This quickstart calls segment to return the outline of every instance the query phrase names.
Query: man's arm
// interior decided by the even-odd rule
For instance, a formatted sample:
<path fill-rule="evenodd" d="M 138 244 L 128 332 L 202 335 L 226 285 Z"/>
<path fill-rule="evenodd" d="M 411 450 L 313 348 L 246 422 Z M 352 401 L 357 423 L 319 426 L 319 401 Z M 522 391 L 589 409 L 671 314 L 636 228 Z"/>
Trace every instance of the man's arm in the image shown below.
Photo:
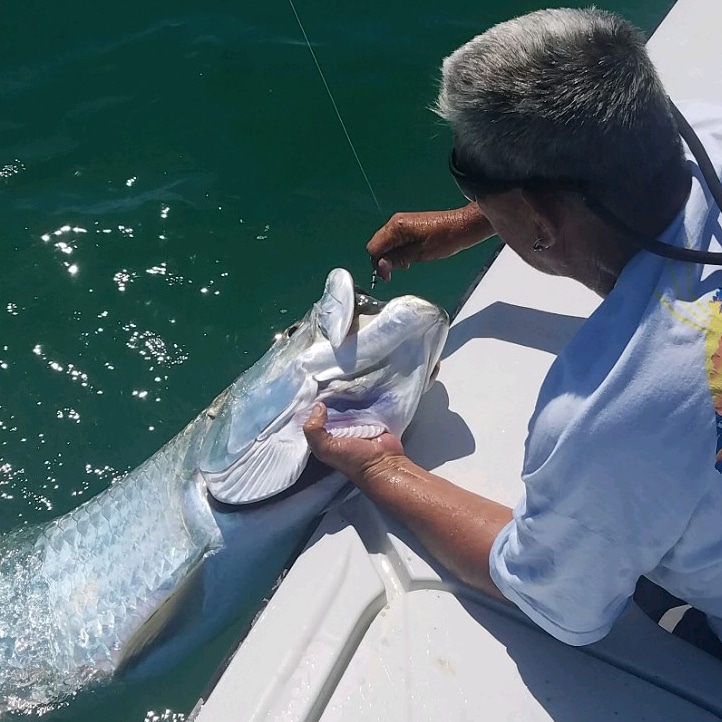
<path fill-rule="evenodd" d="M 475 202 L 460 208 L 444 211 L 395 213 L 382 228 L 380 228 L 366 246 L 374 266 L 385 281 L 390 280 L 392 270 L 396 268 L 407 268 L 413 263 L 446 258 L 489 238 L 496 232 Z"/>
<path fill-rule="evenodd" d="M 512 510 L 505 506 L 461 488 L 446 480 L 419 467 L 406 457 L 399 441 L 389 433 L 371 440 L 357 439 L 336 439 L 325 431 L 326 409 L 322 406 L 315 409 L 304 428 L 313 453 L 322 461 L 345 473 L 360 490 L 403 522 L 439 562 L 464 582 L 498 599 L 505 599 L 491 579 L 489 571 L 490 550 L 499 532 L 512 518 Z"/>
<path fill-rule="evenodd" d="M 390 458 L 366 471 L 353 481 L 364 493 L 404 522 L 438 561 L 462 581 L 496 598 L 505 599 L 491 579 L 489 571 L 489 557 L 492 546 L 499 532 L 512 518 L 512 511 L 507 507 L 457 486 L 445 479 L 423 469 L 404 456 Z"/>

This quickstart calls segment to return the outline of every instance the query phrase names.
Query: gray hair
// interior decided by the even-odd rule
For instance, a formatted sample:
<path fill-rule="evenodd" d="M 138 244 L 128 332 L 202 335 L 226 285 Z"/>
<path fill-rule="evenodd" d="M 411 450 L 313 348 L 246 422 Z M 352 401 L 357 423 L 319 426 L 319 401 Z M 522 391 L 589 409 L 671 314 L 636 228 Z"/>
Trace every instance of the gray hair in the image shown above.
<path fill-rule="evenodd" d="M 617 199 L 625 206 L 653 190 L 648 186 L 663 166 L 682 158 L 681 144 L 665 91 L 646 50 L 644 37 L 638 29 L 617 15 L 594 9 L 541 9 L 495 26 L 465 44 L 443 61 L 442 82 L 435 111 L 451 125 L 459 155 L 489 176 L 518 180 L 529 177 L 570 178 L 585 181 L 615 205 Z"/>

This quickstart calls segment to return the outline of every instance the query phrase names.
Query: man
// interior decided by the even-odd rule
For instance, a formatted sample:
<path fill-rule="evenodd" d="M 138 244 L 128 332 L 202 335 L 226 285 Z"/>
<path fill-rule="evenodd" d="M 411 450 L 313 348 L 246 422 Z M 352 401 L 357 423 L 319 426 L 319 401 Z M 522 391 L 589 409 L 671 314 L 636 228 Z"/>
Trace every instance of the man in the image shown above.
<path fill-rule="evenodd" d="M 455 143 L 449 167 L 470 204 L 454 211 L 395 215 L 367 246 L 381 276 L 388 281 L 392 270 L 419 261 L 446 257 L 496 233 L 524 260 L 542 272 L 575 278 L 605 299 L 554 363 L 544 383 L 529 428 L 523 471 L 526 495 L 514 511 L 423 470 L 406 457 L 399 441 L 387 433 L 373 440 L 334 439 L 324 431 L 325 409 L 317 408 L 304 428 L 315 456 L 345 473 L 363 492 L 403 520 L 437 559 L 466 583 L 519 606 L 533 621 L 564 642 L 582 646 L 604 637 L 628 603 L 642 574 L 706 614 L 718 635 L 722 632 L 722 467 L 716 460 L 722 443 L 722 417 L 714 411 L 722 392 L 718 377 L 722 308 L 722 273 L 713 266 L 669 260 L 640 248 L 684 257 L 686 248 L 719 251 L 719 215 L 696 165 L 685 157 L 671 105 L 648 57 L 642 35 L 625 20 L 600 10 L 542 10 L 498 25 L 464 45 L 444 61 L 437 111 L 451 125 Z M 718 173 L 722 162 L 722 119 L 702 106 L 687 109 L 701 130 Z"/>

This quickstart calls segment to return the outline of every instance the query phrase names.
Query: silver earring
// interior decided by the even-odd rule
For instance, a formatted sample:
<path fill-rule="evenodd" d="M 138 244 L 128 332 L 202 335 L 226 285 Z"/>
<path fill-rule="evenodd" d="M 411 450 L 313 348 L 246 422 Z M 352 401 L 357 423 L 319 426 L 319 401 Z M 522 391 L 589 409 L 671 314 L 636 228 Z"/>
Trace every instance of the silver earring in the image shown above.
<path fill-rule="evenodd" d="M 544 243 L 543 239 L 540 237 L 535 240 L 533 246 L 533 251 L 538 252 L 543 251 L 548 249 L 550 247 Z"/>

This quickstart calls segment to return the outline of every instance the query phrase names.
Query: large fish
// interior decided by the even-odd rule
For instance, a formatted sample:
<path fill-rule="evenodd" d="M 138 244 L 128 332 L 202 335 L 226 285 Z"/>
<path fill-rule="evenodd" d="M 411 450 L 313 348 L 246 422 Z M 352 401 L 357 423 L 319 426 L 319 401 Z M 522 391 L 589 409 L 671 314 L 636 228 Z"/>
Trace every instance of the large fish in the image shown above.
<path fill-rule="evenodd" d="M 308 448 L 301 428 L 314 402 L 321 399 L 329 406 L 329 428 L 335 434 L 373 437 L 385 429 L 400 435 L 409 423 L 432 376 L 448 331 L 447 313 L 432 304 L 409 295 L 383 303 L 355 290 L 350 273 L 338 268 L 329 274 L 323 295 L 302 320 L 279 335 L 270 350 L 168 444 L 123 479 L 73 511 L 49 523 L 13 532 L 0 539 L 0 711 L 43 711 L 83 687 L 119 675 L 145 675 L 161 671 L 227 624 L 248 599 L 260 600 L 271 587 L 319 514 L 347 491 L 347 480 L 325 469 L 309 482 Z"/>

